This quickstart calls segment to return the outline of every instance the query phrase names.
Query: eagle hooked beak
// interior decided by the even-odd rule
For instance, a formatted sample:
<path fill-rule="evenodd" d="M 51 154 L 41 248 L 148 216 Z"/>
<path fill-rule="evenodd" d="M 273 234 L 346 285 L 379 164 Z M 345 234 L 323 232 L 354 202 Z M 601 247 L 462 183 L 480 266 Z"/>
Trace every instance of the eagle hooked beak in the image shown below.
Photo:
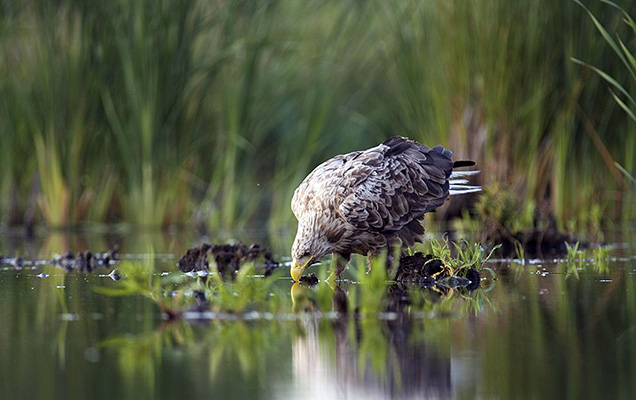
<path fill-rule="evenodd" d="M 299 282 L 300 279 L 304 271 L 310 263 L 311 259 L 310 257 L 305 263 L 301 265 L 296 261 L 294 261 L 292 265 L 290 270 L 290 274 L 292 278 L 295 282 Z"/>

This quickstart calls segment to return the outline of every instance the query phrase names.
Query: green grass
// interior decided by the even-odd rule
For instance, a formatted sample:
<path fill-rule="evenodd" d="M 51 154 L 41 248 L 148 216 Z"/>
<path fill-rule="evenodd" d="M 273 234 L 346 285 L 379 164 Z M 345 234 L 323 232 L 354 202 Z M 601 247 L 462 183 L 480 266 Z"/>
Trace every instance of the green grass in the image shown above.
<path fill-rule="evenodd" d="M 583 8 L 573 2 L 507 1 L 402 2 L 392 7 L 381 1 L 273 1 L 250 3 L 163 0 L 159 2 L 122 0 L 104 3 L 64 0 L 55 4 L 37 1 L 6 6 L 0 20 L 0 135 L 0 208 L 3 224 L 22 222 L 30 202 L 37 204 L 37 220 L 57 227 L 83 222 L 130 222 L 151 227 L 198 222 L 229 228 L 270 221 L 272 228 L 294 221 L 288 204 L 295 187 L 314 166 L 335 154 L 373 146 L 388 136 L 401 135 L 454 149 L 457 158 L 477 159 L 483 183 L 501 182 L 519 197 L 522 211 L 536 206 L 554 214 L 561 228 L 584 231 L 636 216 L 632 178 L 635 174 L 636 127 L 625 109 L 636 85 L 629 51 L 636 36 L 621 10 L 596 1 L 586 5 L 608 34 L 603 36 Z M 571 61 L 572 56 L 606 73 L 602 77 Z M 609 76 L 624 90 L 608 93 L 607 86 Z M 636 7 L 624 5 L 632 16 Z"/>
<path fill-rule="evenodd" d="M 452 277 L 465 268 L 473 268 L 483 276 L 483 271 L 488 271 L 490 275 L 494 278 L 495 274 L 493 270 L 485 266 L 488 261 L 496 250 L 501 246 L 499 245 L 494 246 L 487 255 L 481 244 L 463 239 L 458 242 L 452 242 L 452 250 L 446 235 L 442 240 L 432 239 L 429 244 L 430 248 L 430 254 L 442 261 L 448 275 Z"/>

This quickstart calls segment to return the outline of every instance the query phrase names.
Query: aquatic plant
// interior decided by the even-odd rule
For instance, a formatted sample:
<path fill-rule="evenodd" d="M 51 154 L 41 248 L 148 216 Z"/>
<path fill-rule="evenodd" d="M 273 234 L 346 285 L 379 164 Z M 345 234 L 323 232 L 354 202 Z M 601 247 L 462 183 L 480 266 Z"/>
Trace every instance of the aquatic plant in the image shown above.
<path fill-rule="evenodd" d="M 176 317 L 182 304 L 181 300 L 181 296 L 169 296 L 166 292 L 161 280 L 167 280 L 155 272 L 153 259 L 149 258 L 147 261 L 143 262 L 122 261 L 117 268 L 117 275 L 122 278 L 113 285 L 108 287 L 102 286 L 94 288 L 99 293 L 112 296 L 140 295 L 147 298 L 157 305 L 160 310 L 170 318 Z"/>
<path fill-rule="evenodd" d="M 164 315 L 167 320 L 180 319 L 183 313 L 192 310 L 199 312 L 209 311 L 213 312 L 239 315 L 251 310 L 262 312 L 276 310 L 281 304 L 280 299 L 288 296 L 272 296 L 272 285 L 281 275 L 276 272 L 267 277 L 255 276 L 255 268 L 252 262 L 244 263 L 233 277 L 222 277 L 213 266 L 212 272 L 202 271 L 185 273 L 160 273 L 154 270 L 154 263 L 151 256 L 148 261 L 142 262 L 122 261 L 117 268 L 117 274 L 122 279 L 106 287 L 97 287 L 96 291 L 105 295 L 116 296 L 141 295 L 152 301 Z"/>
<path fill-rule="evenodd" d="M 519 240 L 515 240 L 514 242 L 514 246 L 516 259 L 522 263 L 522 265 L 525 261 L 525 251 L 523 247 L 523 246 Z"/>
<path fill-rule="evenodd" d="M 595 272 L 600 273 L 608 273 L 610 270 L 610 263 L 611 259 L 610 256 L 610 252 L 608 246 L 598 246 L 592 250 L 593 257 L 592 258 L 592 267 Z"/>
<path fill-rule="evenodd" d="M 581 258 L 582 253 L 579 249 L 579 242 L 573 243 L 575 244 L 566 243 L 567 253 L 567 259 L 570 260 L 580 260 Z"/>
<path fill-rule="evenodd" d="M 496 275 L 492 269 L 485 266 L 487 262 L 492 256 L 495 251 L 501 246 L 495 245 L 487 255 L 482 245 L 476 242 L 470 242 L 465 239 L 452 243 L 457 256 L 453 256 L 448 237 L 444 236 L 442 240 L 435 238 L 430 241 L 430 249 L 433 256 L 441 260 L 447 272 L 450 276 L 454 276 L 461 270 L 465 268 L 473 268 L 479 273 L 486 270 L 493 277 Z"/>
<path fill-rule="evenodd" d="M 275 297 L 278 296 L 271 296 L 272 286 L 273 282 L 279 278 L 282 272 L 279 271 L 267 277 L 255 276 L 255 269 L 253 263 L 246 263 L 240 268 L 234 280 L 222 279 L 220 275 L 216 273 L 210 274 L 206 284 L 205 293 L 213 311 L 221 312 L 242 313 L 250 309 L 262 311 L 269 311 L 276 310 L 280 303 Z"/>
<path fill-rule="evenodd" d="M 385 311 L 388 300 L 386 294 L 390 284 L 389 277 L 389 272 L 386 266 L 386 254 L 374 258 L 371 263 L 371 269 L 367 272 L 367 266 L 363 257 L 357 257 L 355 273 L 356 279 L 360 284 L 356 289 L 353 303 L 357 306 L 360 311 L 366 315 L 374 316 L 381 312 Z"/>

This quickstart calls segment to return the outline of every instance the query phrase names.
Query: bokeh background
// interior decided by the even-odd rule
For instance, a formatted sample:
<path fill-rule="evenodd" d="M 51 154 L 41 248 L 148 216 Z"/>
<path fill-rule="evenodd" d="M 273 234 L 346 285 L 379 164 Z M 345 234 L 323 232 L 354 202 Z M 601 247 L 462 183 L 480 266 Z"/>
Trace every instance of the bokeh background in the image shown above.
<path fill-rule="evenodd" d="M 636 125 L 609 92 L 610 84 L 596 71 L 573 61 L 572 57 L 606 72 L 630 94 L 636 91 L 632 60 L 619 57 L 582 6 L 572 1 L 509 0 L 389 1 L 290 1 L 119 0 L 109 1 L 2 1 L 0 15 L 0 214 L 2 225 L 42 223 L 52 227 L 101 222 L 123 222 L 158 227 L 193 223 L 230 228 L 259 224 L 282 225 L 294 220 L 288 205 L 294 189 L 313 167 L 335 154 L 370 147 L 393 135 L 403 135 L 431 145 L 440 144 L 452 149 L 458 159 L 476 159 L 491 200 L 510 198 L 521 212 L 549 214 L 562 230 L 589 230 L 635 219 L 634 190 L 629 175 L 635 175 Z M 623 42 L 627 50 L 636 48 L 636 34 L 619 9 L 596 0 L 585 4 L 617 43 Z M 635 15 L 636 4 L 623 2 L 627 11 Z"/>

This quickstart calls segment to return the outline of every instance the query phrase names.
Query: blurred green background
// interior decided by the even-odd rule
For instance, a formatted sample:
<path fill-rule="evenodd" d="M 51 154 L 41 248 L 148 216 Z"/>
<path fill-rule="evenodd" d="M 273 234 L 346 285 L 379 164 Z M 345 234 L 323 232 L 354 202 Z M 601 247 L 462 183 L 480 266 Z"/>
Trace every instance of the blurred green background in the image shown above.
<path fill-rule="evenodd" d="M 279 225 L 294 221 L 288 205 L 294 189 L 315 165 L 336 154 L 369 147 L 398 134 L 432 145 L 441 144 L 453 150 L 457 159 L 474 158 L 482 171 L 480 184 L 498 183 L 499 190 L 515 193 L 521 209 L 536 208 L 554 217 L 562 230 L 585 230 L 592 226 L 606 226 L 636 217 L 633 185 L 615 163 L 635 175 L 636 125 L 613 99 L 606 82 L 593 71 L 572 61 L 572 56 L 606 72 L 633 94 L 636 81 L 581 6 L 571 1 L 502 0 L 398 1 L 245 1 L 117 0 L 105 2 L 59 0 L 55 1 L 2 1 L 0 15 L 0 213 L 2 225 L 44 223 L 55 227 L 87 222 L 128 222 L 152 227 L 194 223 L 231 228 L 263 223 Z M 619 10 L 601 2 L 587 0 L 587 5 L 614 38 L 620 38 L 628 49 L 635 49 L 636 37 Z M 624 2 L 628 12 L 634 14 L 636 4 Z"/>

